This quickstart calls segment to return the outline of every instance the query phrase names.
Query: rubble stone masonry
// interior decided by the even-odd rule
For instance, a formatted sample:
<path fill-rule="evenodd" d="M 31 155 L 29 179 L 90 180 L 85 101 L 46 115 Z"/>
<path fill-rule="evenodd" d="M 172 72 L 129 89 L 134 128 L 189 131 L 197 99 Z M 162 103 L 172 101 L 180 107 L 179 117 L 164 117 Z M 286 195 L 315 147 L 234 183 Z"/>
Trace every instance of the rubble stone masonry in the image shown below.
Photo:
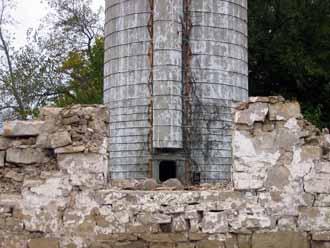
<path fill-rule="evenodd" d="M 0 248 L 104 248 L 108 247 L 133 248 L 281 248 L 330 248 L 330 135 L 326 130 L 322 132 L 303 119 L 298 103 L 285 101 L 279 97 L 254 97 L 236 107 L 234 115 L 232 184 L 228 185 L 204 185 L 184 187 L 174 180 L 160 185 L 150 179 L 143 181 L 111 181 L 107 176 L 112 167 L 108 163 L 108 114 L 105 106 L 75 106 L 68 108 L 44 108 L 41 112 L 40 120 L 6 122 L 0 141 Z"/>

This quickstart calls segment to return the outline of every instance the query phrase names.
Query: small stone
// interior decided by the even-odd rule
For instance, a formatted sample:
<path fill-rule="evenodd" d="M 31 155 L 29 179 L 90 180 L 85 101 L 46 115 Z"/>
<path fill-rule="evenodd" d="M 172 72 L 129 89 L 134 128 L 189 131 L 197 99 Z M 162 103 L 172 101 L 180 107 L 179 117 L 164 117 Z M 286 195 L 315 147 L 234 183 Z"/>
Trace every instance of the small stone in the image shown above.
<path fill-rule="evenodd" d="M 19 173 L 13 170 L 8 171 L 5 175 L 5 177 L 13 180 L 14 181 L 19 182 L 23 182 L 24 178 L 24 174 L 23 173 Z"/>
<path fill-rule="evenodd" d="M 139 185 L 139 187 L 142 191 L 143 190 L 151 191 L 156 189 L 159 186 L 156 180 L 151 178 L 149 178 L 145 180 Z"/>
<path fill-rule="evenodd" d="M 45 238 L 39 238 L 37 239 L 33 239 L 29 242 L 28 247 L 29 248 L 59 248 L 59 241 L 57 239 Z"/>
<path fill-rule="evenodd" d="M 330 230 L 330 221 L 329 223 L 330 210 L 329 208 L 319 207 L 309 207 L 307 208 L 303 208 L 299 209 L 300 214 L 299 212 L 298 225 L 299 229 L 305 231 L 312 231 L 316 232 L 326 230 Z"/>
<path fill-rule="evenodd" d="M 9 148 L 10 144 L 10 139 L 0 136 L 0 150 L 5 150 Z"/>
<path fill-rule="evenodd" d="M 5 166 L 5 156 L 6 152 L 4 151 L 0 151 L 0 168 Z"/>
<path fill-rule="evenodd" d="M 250 104 L 248 109 L 241 111 L 236 111 L 234 119 L 236 124 L 245 124 L 251 126 L 256 122 L 264 122 L 266 117 L 268 113 L 268 104 L 266 103 L 256 102 L 258 103 Z"/>
<path fill-rule="evenodd" d="M 177 248 L 195 248 L 195 245 L 192 243 L 178 243 L 176 247 Z"/>
<path fill-rule="evenodd" d="M 171 216 L 165 214 L 155 213 L 144 213 L 146 214 L 142 214 L 138 215 L 137 219 L 140 223 L 148 225 L 149 224 L 168 224 L 172 222 L 172 220 Z"/>
<path fill-rule="evenodd" d="M 62 110 L 63 110 L 62 108 L 54 107 L 43 107 L 42 109 L 41 107 L 40 114 L 40 119 L 44 120 L 49 119 L 56 119 L 59 115 Z"/>
<path fill-rule="evenodd" d="M 287 102 L 279 102 L 274 104 L 270 104 L 269 107 L 269 119 L 273 121 L 283 121 L 287 120 L 291 118 L 301 118 L 301 109 L 299 103 L 294 101 L 290 102 L 289 101 Z"/>
<path fill-rule="evenodd" d="M 50 140 L 51 148 L 57 148 L 66 146 L 72 143 L 71 137 L 69 133 L 70 132 L 64 131 L 60 132 L 57 132 L 51 135 L 50 136 Z"/>
<path fill-rule="evenodd" d="M 313 171 L 306 176 L 305 175 L 304 182 L 304 187 L 306 192 L 311 193 L 329 194 L 330 192 L 330 174 L 317 173 L 314 171 Z"/>
<path fill-rule="evenodd" d="M 64 118 L 62 121 L 63 125 L 69 125 L 76 124 L 80 122 L 80 120 L 79 116 L 75 115 L 73 116 L 68 118 Z"/>
<path fill-rule="evenodd" d="M 162 186 L 176 189 L 177 190 L 183 190 L 184 188 L 183 184 L 177 179 L 175 178 L 171 178 L 173 179 L 170 179 L 162 183 Z"/>
<path fill-rule="evenodd" d="M 187 224 L 184 218 L 185 217 L 181 215 L 177 217 L 175 217 L 173 218 L 172 225 L 172 230 L 175 232 L 183 232 L 187 230 Z"/>
<path fill-rule="evenodd" d="M 219 241 L 215 240 L 205 240 L 200 242 L 199 241 L 196 245 L 196 248 L 224 248 L 226 247 L 224 242 Z"/>
<path fill-rule="evenodd" d="M 330 241 L 330 232 L 328 231 L 324 231 L 326 232 L 317 232 L 312 234 L 312 239 L 316 241 Z"/>
<path fill-rule="evenodd" d="M 330 242 L 314 241 L 312 243 L 312 248 L 330 248 Z"/>
<path fill-rule="evenodd" d="M 65 154 L 80 153 L 85 151 L 86 147 L 84 145 L 76 146 L 69 145 L 69 146 L 58 148 L 55 149 L 55 153 L 58 154 Z"/>
<path fill-rule="evenodd" d="M 21 148 L 11 148 L 7 150 L 6 159 L 6 161 L 10 163 L 21 164 L 35 164 L 42 163 L 45 157 L 41 150 L 37 150 L 39 149 L 27 148 L 25 149 Z"/>
<path fill-rule="evenodd" d="M 117 179 L 115 180 L 111 180 L 111 186 L 114 187 L 119 188 L 125 190 L 133 190 L 138 188 L 139 182 L 138 180 L 132 179 L 124 180 L 126 179 Z"/>
<path fill-rule="evenodd" d="M 228 224 L 227 215 L 225 212 L 221 211 L 222 212 L 208 212 L 204 213 L 204 216 L 202 222 L 202 230 L 203 232 L 212 234 L 215 233 L 224 233 L 228 232 Z"/>
<path fill-rule="evenodd" d="M 274 233 L 255 233 L 252 238 L 252 247 L 255 248 L 272 248 L 276 247 L 283 248 L 309 248 L 309 241 L 306 235 L 305 235 L 301 233 L 291 232 L 278 232 Z"/>
<path fill-rule="evenodd" d="M 251 236 L 249 235 L 239 234 L 237 238 L 238 243 L 238 247 L 241 248 L 251 248 L 252 242 L 251 244 L 252 239 L 251 241 Z"/>
<path fill-rule="evenodd" d="M 45 122 L 43 121 L 12 121 L 8 122 L 4 122 L 4 129 L 3 136 L 8 137 L 17 137 L 34 136 L 38 136 L 41 132 Z"/>
<path fill-rule="evenodd" d="M 260 96 L 257 96 L 253 97 L 249 97 L 249 102 L 252 103 L 261 102 L 268 103 L 270 101 L 269 98 L 270 97 Z"/>

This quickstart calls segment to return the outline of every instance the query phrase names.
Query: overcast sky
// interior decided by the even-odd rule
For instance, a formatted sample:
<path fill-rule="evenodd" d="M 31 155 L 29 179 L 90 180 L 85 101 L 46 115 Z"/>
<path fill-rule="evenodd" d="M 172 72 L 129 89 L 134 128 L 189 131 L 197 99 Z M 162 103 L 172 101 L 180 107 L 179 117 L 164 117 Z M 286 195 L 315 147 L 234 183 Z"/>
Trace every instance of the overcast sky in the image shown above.
<path fill-rule="evenodd" d="M 45 3 L 41 3 L 41 0 L 17 0 L 17 8 L 13 12 L 13 16 L 17 22 L 11 31 L 15 33 L 16 40 L 15 45 L 18 47 L 25 44 L 26 40 L 26 32 L 28 28 L 35 28 L 39 26 L 40 20 L 45 16 L 47 12 L 47 8 Z M 97 9 L 101 6 L 104 6 L 104 0 L 93 0 L 93 8 Z"/>

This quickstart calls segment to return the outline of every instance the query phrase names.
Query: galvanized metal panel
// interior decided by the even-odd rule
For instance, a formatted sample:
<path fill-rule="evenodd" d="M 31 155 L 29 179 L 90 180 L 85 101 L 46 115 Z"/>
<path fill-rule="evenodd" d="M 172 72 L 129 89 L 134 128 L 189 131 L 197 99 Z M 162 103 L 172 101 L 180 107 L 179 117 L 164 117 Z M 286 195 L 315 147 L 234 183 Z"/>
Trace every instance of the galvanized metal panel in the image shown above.
<path fill-rule="evenodd" d="M 105 53 L 105 64 L 104 99 L 110 110 L 110 155 L 112 178 L 143 178 L 150 175 L 150 143 L 153 148 L 177 148 L 177 153 L 163 153 L 159 150 L 153 150 L 154 167 L 164 158 L 174 158 L 181 168 L 187 158 L 186 150 L 190 150 L 190 157 L 194 163 L 194 171 L 200 172 L 202 182 L 216 182 L 230 179 L 231 171 L 231 134 L 232 118 L 231 109 L 234 102 L 246 100 L 248 95 L 247 8 L 247 0 L 190 0 L 189 13 L 183 13 L 184 0 L 106 0 Z M 193 88 L 191 92 L 192 115 L 183 111 L 184 74 L 183 67 L 188 64 L 192 73 L 189 80 Z M 192 52 L 191 61 L 183 61 L 183 28 L 185 15 L 189 15 L 192 30 L 189 36 L 189 46 Z M 187 128 L 182 121 L 186 118 L 191 118 L 192 129 L 189 147 L 183 147 Z M 152 130 L 152 139 L 150 142 L 150 127 Z M 150 103 L 152 103 L 152 112 L 150 113 Z M 154 4 L 152 12 L 150 6 Z M 149 90 L 152 83 L 152 92 Z"/>
<path fill-rule="evenodd" d="M 155 4 L 153 24 L 154 34 L 154 50 L 153 54 L 154 58 L 153 102 L 153 148 L 183 148 L 182 145 L 182 52 L 181 48 L 182 40 L 182 27 L 181 20 L 183 13 L 183 5 L 182 0 L 155 0 Z M 165 77 L 161 79 L 158 75 L 159 72 L 166 73 Z"/>
<path fill-rule="evenodd" d="M 110 169 L 112 178 L 142 178 L 147 177 L 147 158 L 145 155 L 148 131 L 149 127 L 148 120 L 148 97 L 147 84 L 150 70 L 151 70 L 148 60 L 148 51 L 150 38 L 147 27 L 147 23 L 150 15 L 150 8 L 148 0 L 106 0 L 105 51 L 105 67 L 104 100 L 110 109 Z"/>
<path fill-rule="evenodd" d="M 193 122 L 192 158 L 195 162 L 195 166 L 194 170 L 201 172 L 201 182 L 215 182 L 223 180 L 229 180 L 231 173 L 231 134 L 232 118 L 231 109 L 234 102 L 246 100 L 248 96 L 248 76 L 247 33 L 247 2 L 243 0 L 192 0 L 190 10 L 190 15 L 192 22 L 192 29 L 190 39 L 191 48 L 193 53 L 191 67 L 194 91 Z"/>

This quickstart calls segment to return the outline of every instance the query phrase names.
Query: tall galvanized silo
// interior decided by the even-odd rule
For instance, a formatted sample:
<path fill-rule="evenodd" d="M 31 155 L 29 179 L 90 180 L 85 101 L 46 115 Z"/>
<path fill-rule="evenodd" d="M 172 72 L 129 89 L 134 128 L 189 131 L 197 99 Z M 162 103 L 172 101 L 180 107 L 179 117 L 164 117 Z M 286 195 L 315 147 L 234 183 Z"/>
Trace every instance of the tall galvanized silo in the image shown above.
<path fill-rule="evenodd" d="M 231 108 L 233 103 L 248 98 L 247 37 L 247 0 L 106 0 L 105 85 L 104 99 L 110 110 L 111 131 L 110 148 L 111 177 L 115 179 L 155 177 L 162 180 L 172 177 L 178 177 L 188 183 L 194 178 L 199 178 L 201 182 L 216 182 L 230 179 L 231 155 L 231 125 L 232 121 Z"/>

